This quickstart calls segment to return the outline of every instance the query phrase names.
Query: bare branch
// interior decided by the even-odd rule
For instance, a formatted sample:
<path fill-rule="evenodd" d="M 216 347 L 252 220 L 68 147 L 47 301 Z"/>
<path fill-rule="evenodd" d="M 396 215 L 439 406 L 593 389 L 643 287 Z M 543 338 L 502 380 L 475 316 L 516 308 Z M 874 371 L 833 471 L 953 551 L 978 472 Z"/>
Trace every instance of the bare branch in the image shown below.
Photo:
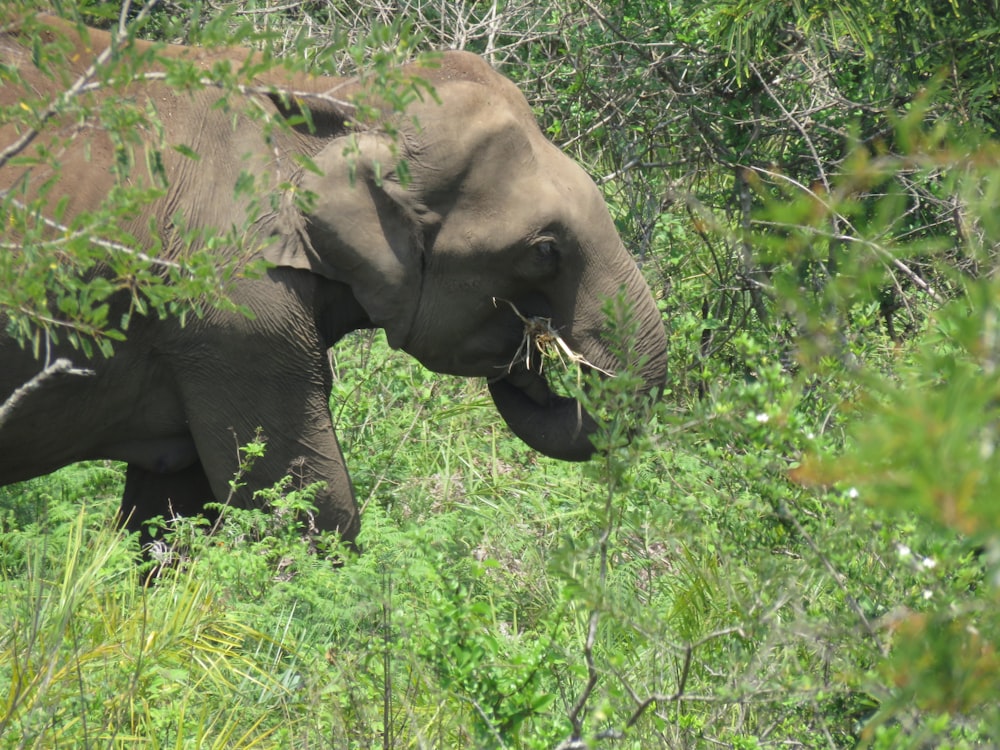
<path fill-rule="evenodd" d="M 48 381 L 60 375 L 91 376 L 95 374 L 92 370 L 75 368 L 70 360 L 61 357 L 46 367 L 23 385 L 11 393 L 0 407 L 0 432 L 4 425 L 22 402 L 33 393 L 44 387 Z"/>
<path fill-rule="evenodd" d="M 814 234 L 838 241 L 861 244 L 875 251 L 880 257 L 906 276 L 917 286 L 929 295 L 936 303 L 944 303 L 944 297 L 922 278 L 885 248 L 876 243 L 858 236 L 832 232 L 824 232 L 816 228 L 812 228 Z M 837 212 L 831 203 L 815 192 L 800 182 L 784 174 L 759 167 L 752 167 L 755 171 L 773 178 L 785 181 L 811 196 L 816 201 L 832 216 L 836 215 L 847 228 L 857 231 L 848 219 Z M 784 226 L 773 222 L 754 221 L 756 224 L 768 226 Z M 805 228 L 801 224 L 787 227 L 799 230 Z"/>
<path fill-rule="evenodd" d="M 328 92 L 318 92 L 295 89 L 289 89 L 274 85 L 258 85 L 236 84 L 230 87 L 242 94 L 263 95 L 272 95 L 277 94 L 287 97 L 291 100 L 299 99 L 321 101 L 353 112 L 357 109 L 354 104 L 346 100 L 334 97 Z M 150 71 L 130 78 L 129 81 L 161 81 L 167 79 L 167 73 L 160 71 Z M 118 83 L 114 78 L 103 82 L 92 82 L 85 85 L 81 88 L 79 93 L 94 91 Z M 228 84 L 206 77 L 198 78 L 199 85 L 211 88 L 227 88 Z M 329 92 L 350 84 L 351 79 L 346 79 Z"/>
<path fill-rule="evenodd" d="M 53 247 L 66 244 L 85 236 L 90 243 L 97 246 L 114 252 L 128 255 L 136 258 L 151 265 L 174 269 L 179 269 L 183 266 L 179 263 L 161 258 L 157 258 L 117 242 L 102 239 L 82 231 L 74 232 L 67 226 L 48 218 L 43 215 L 38 216 L 44 224 L 60 233 L 58 237 L 52 239 L 48 244 Z M 16 199 L 10 197 L 11 204 L 24 211 L 28 211 L 28 207 Z M 18 248 L 6 243 L 0 243 L 0 248 L 14 250 Z M 0 199 L 8 198 L 9 190 L 0 190 Z"/>

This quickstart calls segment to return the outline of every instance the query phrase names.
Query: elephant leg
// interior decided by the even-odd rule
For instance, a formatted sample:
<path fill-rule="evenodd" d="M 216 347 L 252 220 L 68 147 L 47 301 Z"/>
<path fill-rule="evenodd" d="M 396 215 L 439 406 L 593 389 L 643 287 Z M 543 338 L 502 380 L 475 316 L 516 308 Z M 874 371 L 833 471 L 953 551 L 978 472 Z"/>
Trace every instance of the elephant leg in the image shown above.
<path fill-rule="evenodd" d="M 121 506 L 121 517 L 127 530 L 131 532 L 139 532 L 141 545 L 144 549 L 153 541 L 146 522 L 160 515 L 165 519 L 202 514 L 214 521 L 218 514 L 204 508 L 204 502 L 213 502 L 215 498 L 211 484 L 200 462 L 196 462 L 186 468 L 172 473 L 159 473 L 142 468 L 135 464 L 128 464 L 125 486 Z"/>
<path fill-rule="evenodd" d="M 326 391 L 323 387 L 297 390 L 293 384 L 286 383 L 284 399 L 278 399 L 276 391 L 269 394 L 275 401 L 267 410 L 254 412 L 245 408 L 246 403 L 261 403 L 260 394 L 233 402 L 233 389 L 214 398 L 199 394 L 198 398 L 190 397 L 191 403 L 200 404 L 190 409 L 189 427 L 194 438 L 201 464 L 216 497 L 226 498 L 230 491 L 230 483 L 239 469 L 239 448 L 253 441 L 259 429 L 265 444 L 264 454 L 251 460 L 249 469 L 241 472 L 239 479 L 240 486 L 230 501 L 237 507 L 256 507 L 262 502 L 253 493 L 270 488 L 286 477 L 292 477 L 292 489 L 304 488 L 318 482 L 324 483 L 314 497 L 316 512 L 312 518 L 301 520 L 308 531 L 337 533 L 342 541 L 352 544 L 360 529 L 359 513 L 344 458 L 333 429 Z"/>

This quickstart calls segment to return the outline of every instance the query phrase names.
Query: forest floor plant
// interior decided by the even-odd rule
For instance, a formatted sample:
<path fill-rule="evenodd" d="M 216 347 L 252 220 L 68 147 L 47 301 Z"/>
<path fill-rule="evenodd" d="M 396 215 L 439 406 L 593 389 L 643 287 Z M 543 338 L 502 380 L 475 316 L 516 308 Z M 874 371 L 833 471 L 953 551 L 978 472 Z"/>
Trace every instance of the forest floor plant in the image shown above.
<path fill-rule="evenodd" d="M 188 550 L 182 562 L 145 587 L 132 544 L 111 529 L 111 503 L 76 499 L 114 495 L 102 465 L 92 469 L 106 484 L 82 481 L 80 472 L 3 491 L 9 514 L 3 539 L 2 631 L 4 701 L 0 746 L 238 747 L 444 747 L 521 748 L 770 746 L 848 747 L 864 736 L 878 748 L 950 737 L 956 748 L 990 737 L 989 727 L 954 714 L 899 704 L 897 630 L 934 621 L 937 602 L 956 602 L 972 617 L 989 603 L 982 574 L 962 541 L 910 516 L 888 516 L 858 503 L 851 489 L 816 492 L 787 481 L 788 458 L 821 440 L 803 405 L 811 398 L 749 337 L 741 346 L 759 377 L 721 391 L 696 421 L 662 404 L 652 411 L 629 400 L 627 375 L 591 387 L 592 408 L 613 416 L 603 457 L 581 468 L 540 458 L 506 436 L 469 383 L 436 381 L 388 351 L 382 337 L 358 337 L 337 355 L 339 368 L 371 357 L 381 361 L 342 412 L 365 510 L 362 555 L 335 569 L 304 540 L 294 514 L 308 509 L 309 493 L 278 488 L 268 501 L 289 512 L 226 511 L 227 521 L 210 537 L 188 520 L 170 532 Z M 637 442 L 623 440 L 639 421 L 647 428 Z M 425 396 L 420 408 L 409 398 L 414 388 Z"/>

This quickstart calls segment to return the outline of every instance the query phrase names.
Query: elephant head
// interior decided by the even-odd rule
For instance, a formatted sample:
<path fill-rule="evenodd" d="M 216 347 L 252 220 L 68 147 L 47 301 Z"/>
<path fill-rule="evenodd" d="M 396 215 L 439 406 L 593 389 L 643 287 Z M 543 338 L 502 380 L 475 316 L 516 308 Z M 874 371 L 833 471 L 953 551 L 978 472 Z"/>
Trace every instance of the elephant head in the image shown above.
<path fill-rule="evenodd" d="M 477 56 L 454 51 L 443 55 L 439 67 L 421 71 L 436 93 L 414 103 L 388 127 L 328 140 L 313 156 L 316 169 L 304 171 L 299 188 L 314 196 L 300 232 L 271 246 L 269 258 L 279 264 L 305 268 L 349 285 L 373 323 L 385 330 L 391 346 L 407 351 L 432 371 L 487 378 L 494 403 L 514 434 L 545 455 L 567 460 L 586 460 L 594 451 L 589 437 L 596 426 L 573 399 L 554 394 L 541 370 L 539 357 L 525 357 L 525 320 L 546 319 L 567 345 L 589 365 L 609 373 L 621 368 L 605 336 L 604 301 L 623 293 L 638 322 L 639 336 L 623 344 L 641 361 L 643 391 L 659 393 L 666 374 L 666 342 L 661 316 L 634 260 L 624 248 L 599 190 L 586 172 L 544 137 L 522 93 Z M 396 165 L 405 161 L 407 180 Z"/>

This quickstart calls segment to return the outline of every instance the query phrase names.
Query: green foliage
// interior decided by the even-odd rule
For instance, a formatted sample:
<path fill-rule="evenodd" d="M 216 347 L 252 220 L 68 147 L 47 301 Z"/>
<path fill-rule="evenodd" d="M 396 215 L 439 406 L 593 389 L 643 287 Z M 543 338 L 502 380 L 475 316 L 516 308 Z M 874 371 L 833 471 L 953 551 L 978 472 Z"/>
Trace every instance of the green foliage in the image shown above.
<path fill-rule="evenodd" d="M 636 747 L 768 744 L 769 737 L 816 738 L 816 747 L 849 746 L 866 731 L 875 746 L 897 746 L 907 738 L 956 736 L 972 742 L 984 728 L 962 716 L 989 693 L 955 691 L 977 669 L 992 678 L 982 641 L 990 632 L 977 615 L 995 594 L 963 543 L 935 526 L 859 505 L 854 491 L 815 492 L 787 481 L 788 458 L 828 442 L 811 415 L 819 402 L 768 356 L 767 347 L 748 338 L 737 343 L 756 376 L 716 391 L 705 412 L 676 421 L 659 406 L 640 441 L 615 445 L 605 459 L 581 468 L 540 459 L 504 436 L 467 384 L 436 381 L 389 351 L 381 337 L 358 337 L 338 350 L 338 365 L 373 359 L 384 364 L 366 370 L 357 397 L 340 403 L 342 431 L 353 421 L 368 438 L 350 450 L 365 508 L 361 555 L 335 568 L 300 535 L 310 492 L 267 494 L 273 512 L 229 510 L 220 531 L 206 537 L 194 521 L 176 523 L 166 537 L 180 554 L 152 587 L 143 590 L 127 546 L 107 531 L 108 505 L 87 516 L 86 554 L 108 562 L 82 579 L 78 603 L 116 597 L 116 621 L 103 608 L 77 606 L 69 617 L 77 642 L 61 635 L 65 653 L 61 706 L 67 693 L 94 693 L 94 703 L 62 738 L 175 737 L 182 743 L 224 744 L 239 736 L 260 746 L 387 746 L 553 747 L 569 736 L 596 746 L 615 736 Z M 81 522 L 73 496 L 50 500 L 46 580 L 67 580 L 63 564 Z M 4 578 L 13 640 L 23 643 L 29 619 L 11 591 L 37 591 L 30 555 Z M 91 652 L 109 653 L 106 637 L 127 654 L 141 653 L 150 688 L 112 678 L 112 656 L 91 672 Z M 630 388 L 626 377 L 588 396 L 608 404 Z M 964 634 L 964 641 L 899 637 L 918 630 Z M 163 650 L 141 648 L 152 631 L 163 632 Z M 122 702 L 144 706 L 142 713 L 106 712 Z M 976 622 L 978 634 L 958 624 L 955 607 Z M 38 528 L 27 528 L 8 539 L 40 540 Z M 962 668 L 948 649 L 957 642 L 969 663 Z M 439 417 L 429 428 L 414 427 L 424 413 Z M 412 393 L 422 393 L 421 412 L 410 406 Z M 116 668 L 131 679 L 136 662 Z"/>
<path fill-rule="evenodd" d="M 313 40 L 299 36 L 281 61 L 274 53 L 289 41 L 225 12 L 194 22 L 202 8 L 177 16 L 149 1 L 135 12 L 114 45 L 95 51 L 95 65 L 77 77 L 67 75 L 66 59 L 77 59 L 68 39 L 45 33 L 27 6 L 10 15 L 40 71 L 63 88 L 55 94 L 41 94 L 29 85 L 24 96 L 0 114 L 0 123 L 13 125 L 20 138 L 0 151 L 0 169 L 19 176 L 9 190 L 0 191 L 0 219 L 7 247 L 0 257 L 0 278 L 18 282 L 0 284 L 0 324 L 36 352 L 64 339 L 89 357 L 95 347 L 108 356 L 134 319 L 145 316 L 184 318 L 203 315 L 208 306 L 235 309 L 226 296 L 235 277 L 257 273 L 257 265 L 246 262 L 257 248 L 254 235 L 226 220 L 217 227 L 189 227 L 183 215 L 153 218 L 149 207 L 168 193 L 163 152 L 168 149 L 196 162 L 200 157 L 192 144 L 166 142 L 160 115 L 128 89 L 137 82 L 159 80 L 178 92 L 218 91 L 217 108 L 260 120 L 261 148 L 267 148 L 274 131 L 303 123 L 269 116 L 263 108 L 241 106 L 246 86 L 277 68 L 331 72 L 340 55 L 348 55 L 362 72 L 367 93 L 356 98 L 354 119 L 359 123 L 371 122 L 387 111 L 401 111 L 413 98 L 434 96 L 426 82 L 401 74 L 399 64 L 408 56 L 389 40 L 406 47 L 414 32 L 405 24 L 375 28 L 351 44 L 340 38 L 316 55 Z M 101 202 L 67 217 L 69 198 L 58 181 L 65 149 L 85 130 L 106 133 L 112 150 L 111 181 Z M 141 37 L 173 41 L 187 22 L 187 41 L 209 47 L 243 45 L 259 51 L 241 63 L 218 60 L 206 71 L 190 60 L 165 55 L 160 45 L 139 52 L 130 42 Z M 246 172 L 234 186 L 235 196 L 248 199 L 245 225 L 251 228 L 262 214 L 271 210 Z M 101 3 L 61 9 L 72 20 L 77 9 L 85 21 L 118 29 L 118 4 Z M 13 66 L 0 71 L 0 84 L 24 86 L 23 75 Z M 91 143 L 84 156 L 101 147 Z M 70 133 L 68 122 L 81 126 Z"/>
<path fill-rule="evenodd" d="M 150 588 L 143 586 L 129 548 L 107 522 L 81 506 L 76 515 L 53 526 L 46 537 L 28 536 L 15 569 L 5 562 L 1 581 L 6 605 L 0 614 L 3 700 L 0 734 L 5 747 L 91 746 L 105 743 L 128 744 L 142 738 L 157 747 L 192 744 L 201 747 L 257 746 L 276 731 L 276 725 L 263 726 L 260 715 L 248 713 L 248 705 L 259 706 L 268 692 L 280 693 L 266 660 L 252 657 L 272 639 L 237 620 L 211 585 L 200 582 L 193 571 L 178 573 Z M 9 561 L 10 541 L 4 541 L 4 558 Z"/>
<path fill-rule="evenodd" d="M 121 339 L 131 317 L 156 312 L 162 315 L 199 314 L 206 299 L 224 305 L 223 291 L 235 271 L 206 251 L 173 257 L 163 251 L 158 241 L 138 252 L 134 235 L 125 229 L 142 209 L 164 193 L 161 160 L 157 151 L 140 148 L 140 132 L 158 132 L 157 120 L 149 111 L 125 97 L 96 98 L 80 92 L 90 85 L 122 92 L 131 81 L 139 79 L 151 61 L 142 55 L 113 55 L 107 49 L 91 74 L 67 81 L 63 64 L 70 55 L 65 38 L 43 41 L 38 26 L 28 17 L 22 32 L 33 43 L 34 61 L 44 73 L 63 83 L 65 91 L 54 98 L 30 93 L 2 117 L 30 139 L 20 149 L 6 143 L 0 167 L 8 171 L 38 168 L 45 177 L 43 181 L 20 180 L 0 197 L 0 215 L 7 241 L 17 241 L 17 251 L 8 246 L 0 263 L 0 278 L 18 279 L 18 284 L 4 284 L 0 297 L 0 308 L 9 332 L 38 352 L 44 341 L 65 339 L 88 354 L 95 341 L 102 351 L 109 354 L 113 341 Z M 75 120 L 107 131 L 114 154 L 112 169 L 113 183 L 103 201 L 91 210 L 71 218 L 63 217 L 68 199 L 56 192 L 61 150 L 68 142 L 56 126 Z M 188 248 L 199 245 L 204 238 L 188 237 L 184 242 Z M 133 179 L 138 171 L 148 172 L 148 179 Z M 19 83 L 16 72 L 10 78 Z"/>

